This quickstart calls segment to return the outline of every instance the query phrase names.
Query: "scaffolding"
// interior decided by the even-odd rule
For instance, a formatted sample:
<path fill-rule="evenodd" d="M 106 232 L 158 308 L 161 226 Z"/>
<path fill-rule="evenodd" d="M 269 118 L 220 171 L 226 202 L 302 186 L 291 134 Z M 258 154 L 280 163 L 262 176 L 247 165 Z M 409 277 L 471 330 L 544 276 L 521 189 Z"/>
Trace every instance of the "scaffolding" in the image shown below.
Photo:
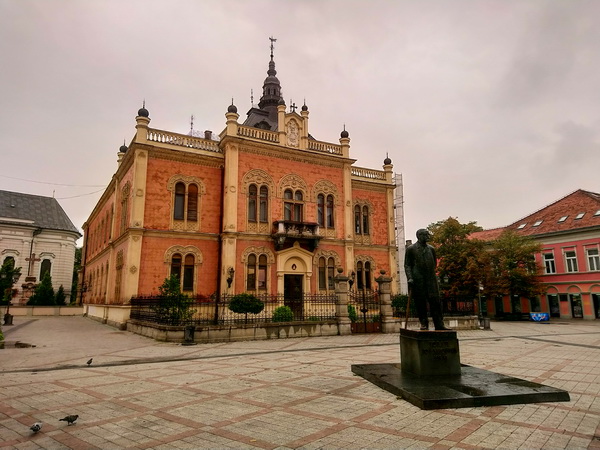
<path fill-rule="evenodd" d="M 395 238 L 396 248 L 397 253 L 396 257 L 397 265 L 396 272 L 397 288 L 397 292 L 403 294 L 408 294 L 408 285 L 404 269 L 405 247 L 406 247 L 404 221 L 404 212 L 403 187 L 402 174 L 398 173 L 394 175 L 395 192 L 394 199 Z"/>

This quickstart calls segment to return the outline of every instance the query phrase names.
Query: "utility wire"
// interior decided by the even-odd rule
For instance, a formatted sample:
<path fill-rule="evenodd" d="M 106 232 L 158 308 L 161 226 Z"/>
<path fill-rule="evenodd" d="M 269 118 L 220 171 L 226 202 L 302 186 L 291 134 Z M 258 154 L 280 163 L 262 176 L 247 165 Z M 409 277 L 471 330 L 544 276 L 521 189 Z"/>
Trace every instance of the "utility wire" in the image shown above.
<path fill-rule="evenodd" d="M 57 200 L 69 199 L 74 198 L 82 197 L 90 195 L 95 194 L 104 190 L 106 188 L 104 187 L 101 189 L 90 193 L 78 195 L 67 197 L 56 197 Z"/>
<path fill-rule="evenodd" d="M 38 181 L 36 180 L 32 180 L 9 176 L 0 174 L 0 178 L 1 177 L 22 181 L 24 181 L 42 184 L 61 186 L 78 187 L 103 187 L 103 185 L 89 185 L 71 184 L 55 183 Z"/>

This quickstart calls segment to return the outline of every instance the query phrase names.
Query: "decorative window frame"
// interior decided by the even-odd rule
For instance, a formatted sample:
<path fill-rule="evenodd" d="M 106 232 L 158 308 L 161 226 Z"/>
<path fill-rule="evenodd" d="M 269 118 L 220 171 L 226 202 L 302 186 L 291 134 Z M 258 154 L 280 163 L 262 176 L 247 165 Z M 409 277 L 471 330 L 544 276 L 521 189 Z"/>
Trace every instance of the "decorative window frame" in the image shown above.
<path fill-rule="evenodd" d="M 245 207 L 246 229 L 249 232 L 264 234 L 270 234 L 272 226 L 271 216 L 273 200 L 275 196 L 275 184 L 271 176 L 265 171 L 261 169 L 252 169 L 245 174 L 242 179 L 242 193 L 245 197 Z M 249 186 L 254 183 L 257 187 L 257 221 L 248 221 L 248 206 Z M 265 185 L 268 190 L 267 213 L 267 222 L 260 222 L 260 188 Z"/>
<path fill-rule="evenodd" d="M 366 262 L 370 263 L 371 281 L 371 286 L 370 290 L 373 291 L 375 290 L 375 276 L 377 268 L 374 258 L 368 255 L 356 255 L 355 257 L 353 270 L 358 278 L 357 262 L 362 262 L 364 268 Z M 353 287 L 358 291 L 358 280 L 356 280 Z M 364 285 L 366 286 L 366 282 Z"/>
<path fill-rule="evenodd" d="M 316 290 L 323 293 L 332 293 L 329 287 L 328 278 L 326 281 L 326 287 L 324 290 L 319 288 L 319 260 L 324 257 L 326 261 L 330 258 L 334 258 L 334 278 L 336 275 L 336 269 L 342 266 L 340 257 L 338 253 L 334 251 L 330 250 L 318 250 L 313 258 L 313 273 L 317 273 L 316 282 Z M 327 271 L 327 265 L 326 266 L 325 266 Z M 326 278 L 327 278 L 327 272 L 326 273 Z"/>
<path fill-rule="evenodd" d="M 352 226 L 354 237 L 354 243 L 361 245 L 371 245 L 371 237 L 373 233 L 373 214 L 374 210 L 373 205 L 369 200 L 365 199 L 355 199 L 353 203 L 352 210 Z M 362 211 L 365 206 L 368 208 L 369 212 L 368 218 L 369 234 L 364 234 L 362 223 Z M 359 234 L 356 233 L 355 220 L 355 212 L 356 206 L 360 206 L 361 214 L 361 233 Z"/>
<path fill-rule="evenodd" d="M 167 181 L 167 189 L 170 194 L 169 214 L 170 220 L 170 229 L 178 231 L 198 231 L 201 226 L 202 197 L 206 194 L 206 188 L 202 179 L 194 176 L 187 176 L 180 174 L 175 174 Z M 188 189 L 191 184 L 195 184 L 198 188 L 197 221 L 187 221 L 188 195 Z M 174 219 L 175 191 L 175 186 L 179 183 L 183 183 L 185 187 L 184 214 L 184 220 Z"/>
<path fill-rule="evenodd" d="M 165 251 L 164 258 L 166 277 L 170 277 L 171 263 L 173 255 L 180 254 L 182 258 L 182 268 L 186 255 L 190 254 L 194 256 L 194 267 L 193 284 L 192 295 L 197 294 L 197 283 L 200 267 L 203 263 L 203 254 L 197 247 L 190 245 L 188 246 L 176 245 L 170 247 Z M 183 288 L 183 275 L 180 279 L 180 284 L 182 290 Z"/>
<path fill-rule="evenodd" d="M 275 262 L 275 256 L 270 248 L 262 246 L 252 246 L 246 248 L 241 255 L 241 260 L 244 270 L 244 278 L 243 282 L 244 290 L 253 293 L 258 293 L 259 289 L 250 290 L 244 289 L 247 287 L 248 273 L 248 257 L 252 254 L 256 255 L 257 265 L 261 255 L 265 255 L 267 259 L 266 286 L 264 293 L 268 294 L 270 290 L 271 274 L 271 269 Z"/>
<path fill-rule="evenodd" d="M 129 219 L 129 198 L 131 194 L 131 182 L 127 181 L 123 187 L 121 191 L 121 197 L 120 202 L 121 206 L 120 225 L 120 234 L 124 233 L 128 227 Z"/>
<path fill-rule="evenodd" d="M 318 223 L 318 198 L 319 194 L 323 194 L 325 198 L 324 205 L 324 225 L 319 225 L 320 234 L 327 238 L 336 238 L 336 225 L 338 222 L 338 217 L 337 210 L 340 203 L 340 197 L 338 189 L 331 181 L 325 180 L 318 180 L 313 187 L 311 200 L 315 205 L 315 216 Z M 333 221 L 334 225 L 331 227 L 327 227 L 327 198 L 330 194 L 333 198 L 333 214 L 334 216 Z"/>

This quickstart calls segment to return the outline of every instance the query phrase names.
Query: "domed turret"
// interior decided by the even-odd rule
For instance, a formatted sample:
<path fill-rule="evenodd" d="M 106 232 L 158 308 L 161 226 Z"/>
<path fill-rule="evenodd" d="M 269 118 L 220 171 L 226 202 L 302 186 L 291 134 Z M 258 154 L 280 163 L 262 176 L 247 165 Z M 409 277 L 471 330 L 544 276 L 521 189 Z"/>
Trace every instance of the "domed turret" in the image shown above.
<path fill-rule="evenodd" d="M 149 112 L 145 107 L 145 101 L 144 99 L 142 108 L 138 110 L 138 116 L 143 117 L 149 117 Z"/>
<path fill-rule="evenodd" d="M 233 100 L 232 98 L 232 102 L 227 109 L 228 113 L 237 113 L 237 107 L 233 104 Z"/>
<path fill-rule="evenodd" d="M 389 157 L 387 153 L 386 154 L 386 158 L 384 160 L 384 165 L 388 165 L 392 164 L 392 160 Z"/>

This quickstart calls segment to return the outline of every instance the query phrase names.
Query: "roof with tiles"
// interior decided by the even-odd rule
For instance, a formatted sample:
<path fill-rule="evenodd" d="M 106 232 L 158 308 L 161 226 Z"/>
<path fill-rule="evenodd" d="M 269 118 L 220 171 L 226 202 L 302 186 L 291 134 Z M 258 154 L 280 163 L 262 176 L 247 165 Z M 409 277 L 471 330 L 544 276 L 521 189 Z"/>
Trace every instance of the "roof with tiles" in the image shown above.
<path fill-rule="evenodd" d="M 59 230 L 80 233 L 69 218 L 55 198 L 21 193 L 0 190 L 0 223 L 6 223 L 23 225 L 46 229 Z"/>
<path fill-rule="evenodd" d="M 600 227 L 600 194 L 580 189 L 535 212 L 505 227 L 473 233 L 470 237 L 485 240 L 495 239 L 505 230 L 509 229 L 524 235 L 532 236 L 568 232 L 596 227 Z"/>

